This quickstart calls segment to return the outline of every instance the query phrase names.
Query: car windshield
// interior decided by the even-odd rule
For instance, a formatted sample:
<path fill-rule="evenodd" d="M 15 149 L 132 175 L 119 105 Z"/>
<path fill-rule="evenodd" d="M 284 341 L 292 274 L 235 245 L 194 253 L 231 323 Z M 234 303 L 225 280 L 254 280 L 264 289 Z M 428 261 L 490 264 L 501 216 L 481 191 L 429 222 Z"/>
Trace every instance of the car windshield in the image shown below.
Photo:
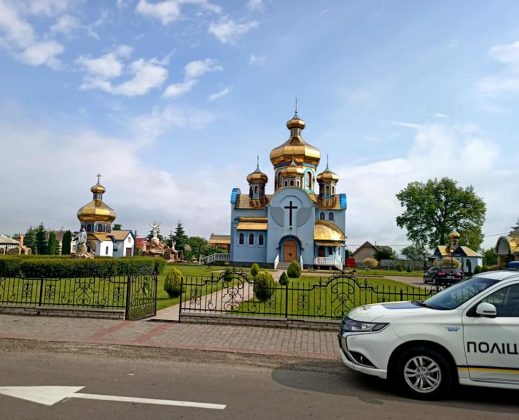
<path fill-rule="evenodd" d="M 476 295 L 499 281 L 497 280 L 481 277 L 475 277 L 458 283 L 446 289 L 427 299 L 422 304 L 433 309 L 444 310 L 450 310 L 458 307 Z"/>

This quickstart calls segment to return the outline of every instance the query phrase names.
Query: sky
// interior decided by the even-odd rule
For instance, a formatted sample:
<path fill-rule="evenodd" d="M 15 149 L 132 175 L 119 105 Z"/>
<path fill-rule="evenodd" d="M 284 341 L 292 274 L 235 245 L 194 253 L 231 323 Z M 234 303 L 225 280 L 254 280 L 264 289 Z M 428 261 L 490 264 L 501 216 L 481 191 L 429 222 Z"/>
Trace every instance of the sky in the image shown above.
<path fill-rule="evenodd" d="M 153 222 L 159 222 L 162 235 L 170 233 L 180 220 L 189 236 L 209 237 L 211 233 L 230 234 L 230 194 L 235 186 L 247 191 L 246 175 L 255 170 L 258 154 L 261 169 L 273 180 L 270 151 L 289 138 L 285 122 L 293 116 L 297 96 L 299 116 L 306 121 L 303 139 L 321 150 L 320 172 L 325 168 L 327 154 L 330 168 L 340 176 L 338 191 L 348 194 L 346 230 L 348 249 L 353 250 L 365 241 L 400 248 L 410 242 L 394 220 L 403 210 L 395 195 L 409 183 L 448 176 L 464 188 L 470 186 L 487 203 L 484 248 L 494 246 L 499 236 L 510 231 L 519 217 L 518 203 L 519 1 L 402 1 L 140 0 L 0 0 L 0 233 L 15 234 L 42 222 L 49 229 L 79 229 L 76 211 L 92 199 L 90 189 L 100 172 L 106 190 L 104 201 L 118 212 L 116 222 L 145 236 Z M 268 182 L 267 193 L 273 193 L 273 181 Z"/>

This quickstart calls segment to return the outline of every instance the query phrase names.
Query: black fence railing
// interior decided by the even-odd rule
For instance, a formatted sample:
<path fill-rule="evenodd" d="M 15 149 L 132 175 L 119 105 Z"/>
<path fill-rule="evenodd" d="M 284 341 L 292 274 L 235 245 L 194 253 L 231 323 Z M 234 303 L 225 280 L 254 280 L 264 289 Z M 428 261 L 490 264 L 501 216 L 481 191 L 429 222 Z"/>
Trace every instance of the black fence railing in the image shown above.
<path fill-rule="evenodd" d="M 183 279 L 180 308 L 180 316 L 190 314 L 223 315 L 248 317 L 253 316 L 293 319 L 313 318 L 318 319 L 341 319 L 353 308 L 361 305 L 373 303 L 410 300 L 423 300 L 437 293 L 442 288 L 392 285 L 388 284 L 376 284 L 358 278 L 354 275 L 344 272 L 332 276 L 326 279 L 318 279 L 311 281 L 292 280 L 286 285 L 274 284 L 267 293 L 256 294 L 254 290 L 254 280 L 242 272 L 236 271 L 230 275 L 209 279 Z"/>
<path fill-rule="evenodd" d="M 11 307 L 34 308 L 48 308 L 79 309 L 85 311 L 92 309 L 98 309 L 118 311 L 125 310 L 125 319 L 136 319 L 155 315 L 156 311 L 157 281 L 157 275 L 151 271 L 137 274 L 103 277 L 49 278 L 31 278 L 19 276 L 13 277 L 0 277 L 0 307 L 7 308 Z"/>

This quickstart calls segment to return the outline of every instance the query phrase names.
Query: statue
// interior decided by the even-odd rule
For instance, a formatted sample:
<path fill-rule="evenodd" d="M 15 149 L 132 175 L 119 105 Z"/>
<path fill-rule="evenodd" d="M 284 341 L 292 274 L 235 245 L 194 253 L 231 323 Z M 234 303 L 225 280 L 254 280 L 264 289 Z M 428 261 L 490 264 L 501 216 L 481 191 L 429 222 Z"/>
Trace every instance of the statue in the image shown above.
<path fill-rule="evenodd" d="M 155 222 L 150 225 L 152 232 L 153 238 L 154 238 L 158 239 L 159 229 L 160 224 L 159 224 L 156 222 Z"/>
<path fill-rule="evenodd" d="M 159 229 L 160 223 L 155 222 L 150 225 L 151 229 L 152 237 L 145 242 L 143 247 L 141 251 L 141 255 L 152 256 L 159 256 L 164 258 L 169 261 L 179 261 L 179 253 L 174 249 L 175 242 L 171 248 L 167 246 L 164 242 L 159 239 Z"/>
<path fill-rule="evenodd" d="M 71 254 L 71 258 L 84 258 L 89 259 L 94 258 L 94 254 L 92 252 L 88 252 L 86 243 L 88 237 L 86 232 L 84 228 L 81 228 L 80 232 L 77 234 L 76 241 L 76 252 Z"/>

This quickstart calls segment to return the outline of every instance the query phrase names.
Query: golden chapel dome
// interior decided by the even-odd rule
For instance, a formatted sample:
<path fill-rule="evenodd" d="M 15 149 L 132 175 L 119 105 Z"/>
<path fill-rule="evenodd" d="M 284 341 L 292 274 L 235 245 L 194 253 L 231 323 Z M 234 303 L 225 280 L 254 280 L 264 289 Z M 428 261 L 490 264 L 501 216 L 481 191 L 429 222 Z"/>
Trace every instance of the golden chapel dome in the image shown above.
<path fill-rule="evenodd" d="M 82 222 L 113 222 L 116 217 L 116 211 L 102 201 L 102 195 L 106 190 L 106 188 L 98 182 L 90 189 L 94 196 L 93 200 L 79 209 L 77 213 L 78 219 Z"/>
<path fill-rule="evenodd" d="M 451 239 L 458 239 L 460 238 L 460 234 L 455 230 L 454 230 L 450 232 L 448 236 Z"/>
<path fill-rule="evenodd" d="M 259 162 L 256 169 L 256 170 L 248 175 L 247 178 L 248 183 L 259 183 L 266 184 L 268 181 L 268 176 L 259 169 Z"/>
<path fill-rule="evenodd" d="M 304 167 L 296 164 L 295 159 L 293 159 L 290 165 L 284 168 L 280 171 L 282 177 L 288 177 L 301 176 L 303 175 L 305 171 Z"/>
<path fill-rule="evenodd" d="M 290 163 L 293 159 L 298 164 L 306 163 L 312 165 L 317 166 L 320 160 L 320 151 L 315 147 L 305 142 L 301 136 L 301 130 L 305 128 L 305 123 L 296 113 L 293 118 L 286 123 L 291 132 L 290 137 L 286 142 L 272 150 L 270 154 L 270 159 L 273 165 L 276 166 L 282 163 Z"/>
<path fill-rule="evenodd" d="M 317 176 L 317 182 L 319 183 L 338 182 L 339 178 L 337 174 L 329 169 L 327 165 L 325 170 L 319 174 Z"/>

